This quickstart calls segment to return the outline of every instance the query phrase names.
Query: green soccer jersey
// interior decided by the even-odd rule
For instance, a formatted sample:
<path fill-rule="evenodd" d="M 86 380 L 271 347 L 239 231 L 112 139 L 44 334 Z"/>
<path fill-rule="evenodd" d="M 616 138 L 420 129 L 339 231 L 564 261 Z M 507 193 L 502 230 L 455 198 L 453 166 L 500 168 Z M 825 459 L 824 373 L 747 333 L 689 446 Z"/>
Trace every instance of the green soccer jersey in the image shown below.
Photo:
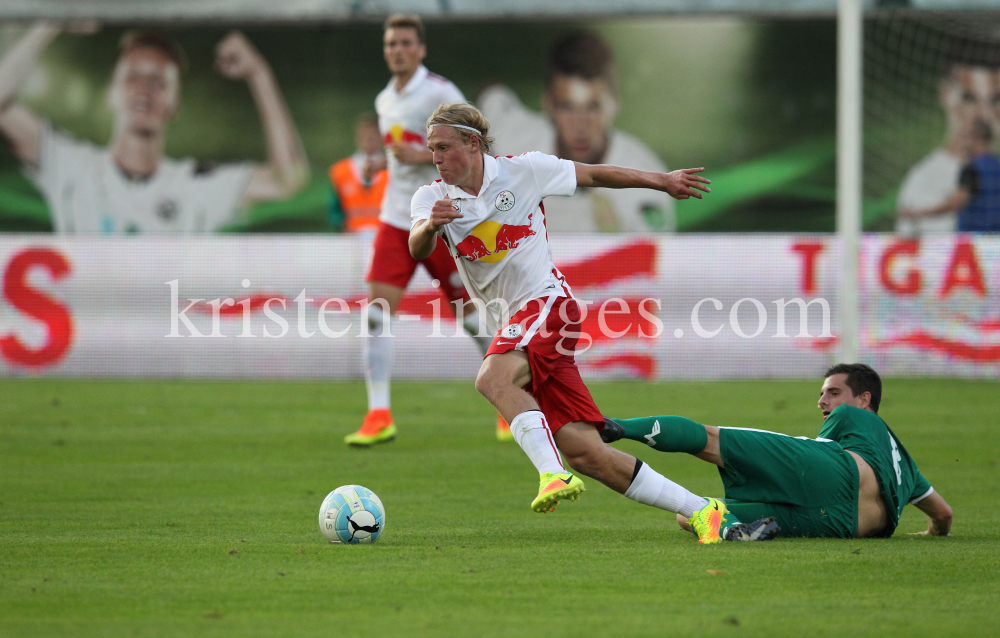
<path fill-rule="evenodd" d="M 916 503 L 932 493 L 933 489 L 927 480 L 920 473 L 915 463 L 902 445 L 881 418 L 870 411 L 842 404 L 832 411 L 822 427 L 819 437 L 837 442 L 846 450 L 857 453 L 871 466 L 879 483 L 882 495 L 886 504 L 891 524 L 881 536 L 888 537 L 892 535 L 903 509 L 907 503 Z"/>

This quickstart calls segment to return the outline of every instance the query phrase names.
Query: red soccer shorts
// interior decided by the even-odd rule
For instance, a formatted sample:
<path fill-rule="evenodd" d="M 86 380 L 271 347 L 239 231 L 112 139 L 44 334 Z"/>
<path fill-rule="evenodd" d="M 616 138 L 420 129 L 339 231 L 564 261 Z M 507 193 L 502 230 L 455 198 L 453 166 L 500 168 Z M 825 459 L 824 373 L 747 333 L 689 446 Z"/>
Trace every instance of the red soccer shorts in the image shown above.
<path fill-rule="evenodd" d="M 405 289 L 415 272 L 418 262 L 410 254 L 408 242 L 409 232 L 389 225 L 380 221 L 375 237 L 372 261 L 365 281 L 385 283 Z M 442 239 L 438 237 L 434 252 L 421 262 L 433 278 L 439 280 L 441 291 L 449 302 L 457 300 L 468 300 L 469 298 L 454 261 Z"/>
<path fill-rule="evenodd" d="M 517 312 L 493 340 L 486 356 L 517 350 L 527 354 L 532 379 L 525 388 L 537 402 L 553 433 L 567 423 L 576 421 L 589 422 L 601 429 L 604 423 L 602 415 L 582 379 L 575 362 L 575 350 L 581 325 L 581 315 L 579 306 L 573 297 L 554 297 L 533 299 L 521 310 Z"/>

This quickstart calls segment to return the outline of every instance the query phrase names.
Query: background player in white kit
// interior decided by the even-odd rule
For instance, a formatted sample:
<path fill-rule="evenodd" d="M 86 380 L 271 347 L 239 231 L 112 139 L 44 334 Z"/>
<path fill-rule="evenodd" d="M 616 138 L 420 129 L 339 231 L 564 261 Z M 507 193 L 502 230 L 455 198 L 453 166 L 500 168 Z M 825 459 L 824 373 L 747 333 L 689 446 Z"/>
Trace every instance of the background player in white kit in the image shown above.
<path fill-rule="evenodd" d="M 268 163 L 247 162 L 208 167 L 188 158 L 177 160 L 163 155 L 167 127 L 180 106 L 180 81 L 186 57 L 176 42 L 154 31 L 135 31 L 125 34 L 106 98 L 115 118 L 110 144 L 105 149 L 56 129 L 46 119 L 15 99 L 18 87 L 27 78 L 43 51 L 61 33 L 58 26 L 42 22 L 32 27 L 0 60 L 0 132 L 45 198 L 56 233 L 186 233 L 211 232 L 235 220 L 236 214 L 245 203 L 286 198 L 298 191 L 308 180 L 309 166 L 296 129 L 269 65 L 241 32 L 231 32 L 216 47 L 216 68 L 225 77 L 247 81 L 261 117 L 267 145 Z"/>
<path fill-rule="evenodd" d="M 419 16 L 394 15 L 385 20 L 382 52 L 393 77 L 375 101 L 380 130 L 387 148 L 388 183 L 383 200 L 368 275 L 370 304 L 366 310 L 371 337 L 364 339 L 365 375 L 368 393 L 368 411 L 361 429 L 345 437 L 345 443 L 356 446 L 367 446 L 392 440 L 398 432 L 390 410 L 390 382 L 393 357 L 393 337 L 388 327 L 389 317 L 395 315 L 405 290 L 419 262 L 423 264 L 433 278 L 438 281 L 442 292 L 449 302 L 466 302 L 468 297 L 454 263 L 442 242 L 420 260 L 413 259 L 408 249 L 411 198 L 417 189 L 437 178 L 426 143 L 426 120 L 440 104 L 465 100 L 453 83 L 428 71 L 422 62 L 426 55 L 425 30 Z M 480 335 L 480 316 L 471 306 L 463 315 L 463 325 L 471 335 Z M 503 441 L 511 438 L 506 422 L 498 417 L 497 437 Z M 486 336 L 474 338 L 483 353 L 491 341 Z M 375 161 L 368 171 L 382 169 L 381 161 Z"/>
<path fill-rule="evenodd" d="M 718 542 L 725 505 L 721 501 L 699 497 L 659 474 L 640 461 L 603 443 L 598 433 L 605 420 L 582 381 L 573 356 L 583 315 L 564 277 L 553 264 L 544 223 L 543 197 L 571 195 L 578 186 L 617 188 L 652 188 L 682 199 L 708 192 L 708 180 L 694 174 L 704 169 L 686 169 L 664 174 L 612 166 L 582 164 L 533 151 L 515 158 L 489 157 L 489 123 L 476 108 L 464 103 L 440 106 L 428 121 L 428 144 L 442 180 L 420 188 L 413 197 L 409 249 L 417 260 L 431 253 L 443 235 L 471 295 L 488 306 L 486 316 L 490 329 L 499 329 L 479 372 L 475 386 L 509 422 L 516 440 L 540 472 L 540 487 L 531 509 L 540 512 L 551 511 L 560 499 L 576 500 L 584 489 L 582 480 L 565 470 L 559 452 L 565 454 L 572 468 L 637 501 L 687 516 L 702 542 Z M 515 314 L 505 318 L 504 304 Z"/>

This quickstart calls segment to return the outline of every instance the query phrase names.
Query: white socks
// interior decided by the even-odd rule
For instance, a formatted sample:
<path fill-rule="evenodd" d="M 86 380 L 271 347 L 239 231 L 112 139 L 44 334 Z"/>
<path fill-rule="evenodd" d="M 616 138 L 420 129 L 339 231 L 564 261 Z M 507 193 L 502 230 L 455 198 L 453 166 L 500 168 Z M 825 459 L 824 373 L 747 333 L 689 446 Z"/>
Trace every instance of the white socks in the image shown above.
<path fill-rule="evenodd" d="M 531 410 L 517 415 L 510 423 L 510 428 L 516 441 L 535 466 L 540 475 L 547 472 L 556 473 L 563 473 L 567 472 L 562 463 L 561 458 L 555 445 L 553 436 L 541 411 Z"/>
<path fill-rule="evenodd" d="M 624 495 L 629 498 L 640 503 L 677 513 L 690 518 L 694 512 L 701 509 L 707 505 L 707 499 L 696 495 L 653 470 L 644 462 L 638 473 Z"/>
<path fill-rule="evenodd" d="M 482 320 L 478 310 L 472 310 L 472 312 L 464 315 L 462 319 L 463 326 L 466 331 L 473 339 L 484 357 L 492 341 L 493 337 L 488 335 L 488 330 Z"/>
<path fill-rule="evenodd" d="M 386 316 L 379 304 L 372 303 L 367 308 L 368 337 L 364 339 L 363 350 L 365 376 L 368 395 L 368 410 L 390 409 L 390 384 L 393 359 L 394 341 Z M 482 322 L 479 312 L 475 310 L 463 317 L 463 326 L 473 339 L 484 357 L 492 341 L 491 336 L 476 336 L 488 332 Z"/>
<path fill-rule="evenodd" d="M 385 324 L 385 316 L 379 304 L 372 304 L 367 307 L 368 317 L 369 337 L 363 339 L 364 343 L 364 364 L 366 384 L 368 393 L 368 404 L 369 410 L 382 409 L 390 409 L 390 384 L 393 355 L 393 338 L 391 332 Z M 383 326 L 387 328 L 383 336 Z"/>

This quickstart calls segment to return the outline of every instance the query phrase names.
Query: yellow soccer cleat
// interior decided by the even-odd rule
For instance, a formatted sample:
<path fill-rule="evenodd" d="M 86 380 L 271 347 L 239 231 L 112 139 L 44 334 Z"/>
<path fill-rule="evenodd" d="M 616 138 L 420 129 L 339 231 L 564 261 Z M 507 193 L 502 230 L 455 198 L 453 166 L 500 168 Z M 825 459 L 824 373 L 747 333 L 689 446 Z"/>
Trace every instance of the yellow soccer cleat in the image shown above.
<path fill-rule="evenodd" d="M 497 416 L 496 433 L 496 437 L 498 441 L 505 442 L 514 441 L 514 436 L 508 424 L 498 412 Z"/>
<path fill-rule="evenodd" d="M 576 501 L 585 490 L 584 482 L 570 473 L 545 473 L 540 476 L 540 486 L 538 495 L 530 506 L 535 512 L 546 513 L 554 510 L 559 500 L 565 500 Z"/>
<path fill-rule="evenodd" d="M 396 437 L 397 429 L 392 419 L 391 412 L 387 409 L 369 410 L 361 428 L 357 431 L 346 436 L 344 440 L 348 445 L 359 447 L 369 447 L 376 444 L 392 441 Z"/>
<path fill-rule="evenodd" d="M 709 498 L 707 506 L 696 512 L 689 518 L 689 522 L 699 539 L 699 543 L 705 544 L 718 543 L 723 540 L 720 534 L 720 529 L 724 518 L 728 511 L 724 502 L 714 498 Z"/>

